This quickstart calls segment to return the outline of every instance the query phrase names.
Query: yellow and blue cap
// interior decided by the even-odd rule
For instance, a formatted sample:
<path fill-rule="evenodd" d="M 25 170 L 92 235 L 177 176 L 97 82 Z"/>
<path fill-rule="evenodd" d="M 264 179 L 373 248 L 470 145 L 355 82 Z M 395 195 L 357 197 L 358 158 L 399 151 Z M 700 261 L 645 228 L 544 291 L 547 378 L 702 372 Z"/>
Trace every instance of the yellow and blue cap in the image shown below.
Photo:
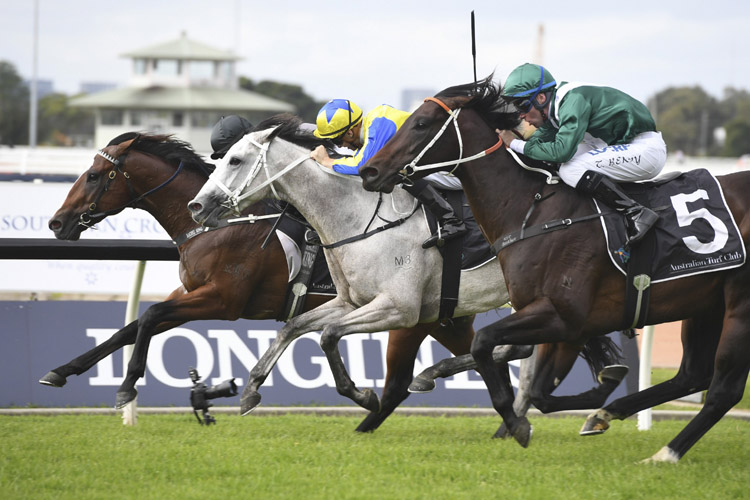
<path fill-rule="evenodd" d="M 351 128 L 357 125 L 362 119 L 362 110 L 354 103 L 348 100 L 342 99 L 334 99 L 325 104 L 318 113 L 316 120 L 316 130 L 313 132 L 316 137 L 332 139 L 337 137 L 343 134 Z"/>

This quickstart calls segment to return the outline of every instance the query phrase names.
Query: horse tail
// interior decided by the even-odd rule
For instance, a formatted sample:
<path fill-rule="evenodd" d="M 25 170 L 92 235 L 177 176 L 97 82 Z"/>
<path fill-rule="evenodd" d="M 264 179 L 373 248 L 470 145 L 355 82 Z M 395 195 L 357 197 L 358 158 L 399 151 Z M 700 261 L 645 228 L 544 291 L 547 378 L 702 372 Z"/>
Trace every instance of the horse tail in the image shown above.
<path fill-rule="evenodd" d="M 608 336 L 597 336 L 589 339 L 583 347 L 579 355 L 587 362 L 592 372 L 594 379 L 596 379 L 600 371 L 605 367 L 614 364 L 621 364 L 624 360 L 624 356 L 620 347 Z"/>

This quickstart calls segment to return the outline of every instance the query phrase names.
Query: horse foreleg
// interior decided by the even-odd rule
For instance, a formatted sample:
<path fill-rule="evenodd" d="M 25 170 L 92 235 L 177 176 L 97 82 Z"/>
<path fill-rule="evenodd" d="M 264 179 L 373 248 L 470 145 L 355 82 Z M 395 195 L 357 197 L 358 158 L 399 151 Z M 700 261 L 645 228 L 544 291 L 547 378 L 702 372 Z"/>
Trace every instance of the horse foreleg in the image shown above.
<path fill-rule="evenodd" d="M 137 319 L 119 330 L 108 339 L 97 346 L 67 363 L 54 369 L 49 372 L 39 380 L 40 384 L 56 387 L 62 387 L 66 384 L 68 376 L 83 374 L 100 361 L 124 346 L 135 343 L 139 323 Z M 164 325 L 158 333 L 179 325 L 179 321 L 169 325 Z M 182 293 L 182 288 L 179 288 L 170 294 L 167 300 Z"/>
<path fill-rule="evenodd" d="M 386 355 L 386 376 L 381 398 L 380 411 L 376 412 L 370 412 L 357 428 L 357 432 L 371 432 L 378 428 L 382 423 L 409 394 L 408 387 L 413 375 L 416 356 L 423 341 L 432 330 L 441 326 L 436 323 L 418 324 L 411 328 L 405 328 L 390 331 Z"/>
<path fill-rule="evenodd" d="M 352 311 L 341 319 L 338 323 L 332 323 L 325 327 L 322 333 L 320 344 L 327 358 L 335 380 L 337 391 L 342 395 L 351 399 L 358 404 L 372 412 L 380 412 L 380 403 L 376 393 L 369 388 L 359 391 L 350 377 L 342 360 L 338 347 L 338 343 L 341 337 L 354 333 L 371 333 L 399 327 L 416 321 L 417 317 L 411 318 L 397 308 L 393 300 L 385 295 L 381 295 L 366 305 Z"/>
<path fill-rule="evenodd" d="M 512 436 L 524 447 L 528 446 L 531 435 L 531 427 L 526 416 L 518 417 L 513 409 L 514 397 L 507 366 L 502 364 L 500 370 L 494 368 L 493 351 L 496 346 L 506 344 L 523 344 L 525 339 L 528 343 L 547 342 L 549 338 L 559 338 L 570 334 L 573 329 L 563 321 L 551 301 L 546 298 L 541 298 L 524 307 L 516 312 L 478 331 L 473 342 L 471 352 L 488 389 L 493 406 L 500 415 L 508 427 Z"/>
<path fill-rule="evenodd" d="M 477 364 L 471 354 L 466 354 L 444 359 L 425 369 L 419 374 L 414 379 L 409 387 L 409 392 L 416 393 L 427 393 L 432 391 L 436 386 L 435 380 L 438 378 L 445 378 L 473 369 L 477 369 Z M 498 364 L 507 362 L 511 360 L 528 358 L 533 351 L 533 346 L 496 346 L 493 350 L 492 354 L 494 363 Z"/>
<path fill-rule="evenodd" d="M 233 289 L 227 297 L 218 292 L 216 287 L 211 285 L 204 285 L 186 294 L 183 288 L 179 288 L 172 292 L 167 300 L 150 306 L 139 319 L 135 343 L 131 359 L 128 365 L 126 376 L 118 390 L 116 398 L 116 407 L 121 408 L 138 396 L 135 387 L 137 381 L 145 372 L 148 349 L 150 341 L 153 336 L 190 321 L 205 319 L 236 319 L 239 315 L 244 304 L 239 294 L 233 294 Z"/>
<path fill-rule="evenodd" d="M 242 393 L 240 401 L 241 409 L 241 415 L 247 415 L 260 404 L 261 398 L 258 390 L 276 364 L 279 358 L 290 344 L 299 337 L 308 332 L 320 330 L 330 321 L 334 321 L 351 311 L 353 307 L 343 301 L 337 296 L 330 301 L 321 305 L 314 309 L 289 320 L 276 337 L 269 348 L 259 359 L 255 366 L 251 369 L 248 381 Z"/>

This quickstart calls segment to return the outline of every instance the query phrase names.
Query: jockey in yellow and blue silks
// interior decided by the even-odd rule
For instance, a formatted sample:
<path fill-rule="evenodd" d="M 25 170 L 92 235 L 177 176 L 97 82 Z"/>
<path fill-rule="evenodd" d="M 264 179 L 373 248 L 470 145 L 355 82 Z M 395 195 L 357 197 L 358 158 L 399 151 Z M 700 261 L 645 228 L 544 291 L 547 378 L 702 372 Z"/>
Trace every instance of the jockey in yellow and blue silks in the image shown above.
<path fill-rule="evenodd" d="M 321 138 L 332 138 L 336 143 L 336 138 L 344 136 L 346 131 L 357 127 L 359 131 L 359 141 L 361 145 L 355 149 L 355 155 L 334 160 L 332 164 L 333 170 L 342 174 L 357 175 L 359 168 L 363 165 L 392 138 L 410 114 L 385 104 L 378 106 L 363 116 L 362 111 L 354 102 L 338 99 L 330 102 L 323 107 L 317 116 L 315 136 Z"/>
<path fill-rule="evenodd" d="M 331 139 L 335 145 L 348 148 L 354 151 L 353 156 L 336 159 L 330 158 L 324 146 L 320 146 L 311 153 L 311 157 L 321 164 L 339 173 L 349 175 L 358 175 L 359 169 L 389 141 L 411 114 L 386 105 L 380 105 L 366 114 L 353 102 L 343 99 L 334 99 L 325 104 L 318 113 L 314 135 L 319 138 Z M 467 230 L 463 221 L 456 216 L 450 204 L 426 181 L 422 179 L 409 186 L 402 187 L 425 205 L 438 219 L 438 231 L 423 243 L 423 248 L 440 245 L 446 240 L 459 236 Z"/>

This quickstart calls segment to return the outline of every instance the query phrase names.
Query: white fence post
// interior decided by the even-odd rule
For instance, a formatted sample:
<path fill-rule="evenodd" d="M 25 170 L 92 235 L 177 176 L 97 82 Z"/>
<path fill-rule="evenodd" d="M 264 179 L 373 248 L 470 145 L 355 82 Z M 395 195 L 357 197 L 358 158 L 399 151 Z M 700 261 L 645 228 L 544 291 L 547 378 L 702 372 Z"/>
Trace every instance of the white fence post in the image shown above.
<path fill-rule="evenodd" d="M 140 295 L 142 283 L 145 271 L 146 261 L 138 261 L 132 287 L 128 298 L 125 321 L 125 326 L 138 318 Z M 123 407 L 122 417 L 124 425 L 137 425 L 137 398 Z M 123 348 L 124 366 L 126 367 L 132 355 L 133 349 L 133 345 L 127 345 Z"/>
<path fill-rule="evenodd" d="M 651 364 L 653 345 L 654 325 L 649 325 L 644 328 L 641 344 L 639 367 L 639 391 L 645 390 L 651 386 Z M 650 430 L 652 422 L 652 409 L 649 408 L 638 412 L 638 422 L 637 426 L 638 430 Z"/>

